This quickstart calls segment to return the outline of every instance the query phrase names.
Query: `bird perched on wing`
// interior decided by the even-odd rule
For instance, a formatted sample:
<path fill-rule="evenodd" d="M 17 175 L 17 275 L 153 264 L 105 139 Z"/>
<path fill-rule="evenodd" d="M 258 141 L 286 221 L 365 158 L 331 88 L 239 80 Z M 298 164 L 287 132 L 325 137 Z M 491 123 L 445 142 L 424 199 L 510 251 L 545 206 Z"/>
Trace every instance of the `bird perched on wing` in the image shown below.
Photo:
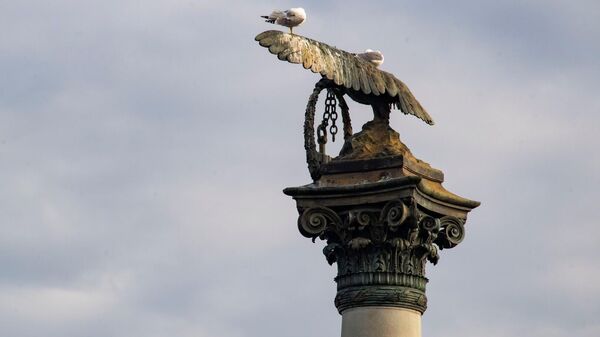
<path fill-rule="evenodd" d="M 290 34 L 293 34 L 292 28 L 298 26 L 304 22 L 306 18 L 306 14 L 304 8 L 293 8 L 283 11 L 274 10 L 269 16 L 260 16 L 266 19 L 265 22 L 281 25 L 290 28 Z"/>
<path fill-rule="evenodd" d="M 356 56 L 365 60 L 369 62 L 375 66 L 376 67 L 378 67 L 382 65 L 384 61 L 384 57 L 382 53 L 378 50 L 377 51 L 369 49 L 366 49 L 364 53 L 360 53 L 356 54 Z"/>

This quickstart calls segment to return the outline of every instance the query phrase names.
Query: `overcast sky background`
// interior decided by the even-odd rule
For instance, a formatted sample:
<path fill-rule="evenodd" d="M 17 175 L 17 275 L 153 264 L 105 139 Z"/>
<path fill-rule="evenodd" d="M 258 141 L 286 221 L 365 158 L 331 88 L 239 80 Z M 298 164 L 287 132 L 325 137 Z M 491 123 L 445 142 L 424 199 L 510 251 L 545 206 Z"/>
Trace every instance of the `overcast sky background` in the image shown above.
<path fill-rule="evenodd" d="M 307 241 L 297 232 L 295 203 L 280 190 L 308 183 L 301 128 L 306 101 L 318 76 L 295 65 L 280 62 L 252 39 L 257 33 L 274 28 L 258 18 L 276 8 L 305 7 L 309 18 L 296 32 L 350 51 L 379 48 L 385 55 L 384 68 L 404 81 L 437 122 L 433 128 L 410 116 L 393 115 L 392 124 L 415 155 L 445 172 L 447 189 L 483 204 L 469 215 L 466 240 L 455 249 L 443 252 L 439 265 L 428 267 L 429 308 L 423 317 L 424 336 L 467 337 L 471 336 L 600 337 L 600 235 L 597 212 L 600 195 L 600 2 L 591 0 L 565 1 L 383 1 L 375 5 L 364 1 L 218 1 L 188 0 L 0 1 L 0 336 L 95 336 L 294 337 L 339 335 L 341 320 L 333 304 L 335 268 L 328 266 L 321 252 L 324 243 Z M 370 108 L 351 103 L 355 130 L 370 117 Z"/>

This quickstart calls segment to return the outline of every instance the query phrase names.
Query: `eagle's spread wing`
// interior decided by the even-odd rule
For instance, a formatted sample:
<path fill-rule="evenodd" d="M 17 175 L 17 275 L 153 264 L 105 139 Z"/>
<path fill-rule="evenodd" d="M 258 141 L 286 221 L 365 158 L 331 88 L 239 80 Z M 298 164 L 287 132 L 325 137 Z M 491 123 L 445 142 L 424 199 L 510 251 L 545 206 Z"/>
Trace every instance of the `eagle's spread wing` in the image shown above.
<path fill-rule="evenodd" d="M 270 30 L 257 35 L 255 39 L 261 46 L 266 47 L 281 60 L 299 64 L 315 73 L 319 73 L 336 84 L 369 95 L 377 96 L 387 94 L 392 98 L 391 102 L 405 114 L 411 114 L 423 120 L 433 126 L 433 120 L 416 99 L 404 83 L 391 74 L 380 70 L 368 62 L 350 53 L 311 39 L 274 30 Z"/>

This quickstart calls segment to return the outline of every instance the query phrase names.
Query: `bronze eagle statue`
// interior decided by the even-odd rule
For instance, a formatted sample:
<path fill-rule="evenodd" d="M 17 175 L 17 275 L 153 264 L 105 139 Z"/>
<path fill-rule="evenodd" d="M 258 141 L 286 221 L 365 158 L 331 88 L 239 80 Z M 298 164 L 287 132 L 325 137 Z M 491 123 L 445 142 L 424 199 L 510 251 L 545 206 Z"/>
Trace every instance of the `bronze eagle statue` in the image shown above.
<path fill-rule="evenodd" d="M 388 119 L 391 108 L 395 108 L 406 114 L 414 115 L 429 124 L 434 125 L 433 119 L 415 98 L 406 85 L 392 74 L 378 69 L 375 65 L 364 58 L 315 40 L 298 35 L 283 32 L 275 30 L 270 30 L 259 34 L 255 38 L 261 46 L 265 47 L 280 60 L 302 65 L 313 72 L 322 75 L 321 84 L 325 87 L 337 88 L 359 103 L 371 105 L 375 114 L 375 118 Z"/>

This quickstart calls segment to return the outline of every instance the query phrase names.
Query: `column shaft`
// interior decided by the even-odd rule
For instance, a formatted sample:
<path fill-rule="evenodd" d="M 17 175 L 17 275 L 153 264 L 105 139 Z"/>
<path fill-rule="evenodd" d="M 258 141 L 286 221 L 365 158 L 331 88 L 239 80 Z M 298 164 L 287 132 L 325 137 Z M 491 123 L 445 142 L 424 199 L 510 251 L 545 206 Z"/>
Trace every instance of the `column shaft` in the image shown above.
<path fill-rule="evenodd" d="M 342 314 L 342 330 L 341 337 L 421 337 L 421 314 L 417 311 L 408 309 L 388 307 L 360 307 L 346 310 Z"/>

